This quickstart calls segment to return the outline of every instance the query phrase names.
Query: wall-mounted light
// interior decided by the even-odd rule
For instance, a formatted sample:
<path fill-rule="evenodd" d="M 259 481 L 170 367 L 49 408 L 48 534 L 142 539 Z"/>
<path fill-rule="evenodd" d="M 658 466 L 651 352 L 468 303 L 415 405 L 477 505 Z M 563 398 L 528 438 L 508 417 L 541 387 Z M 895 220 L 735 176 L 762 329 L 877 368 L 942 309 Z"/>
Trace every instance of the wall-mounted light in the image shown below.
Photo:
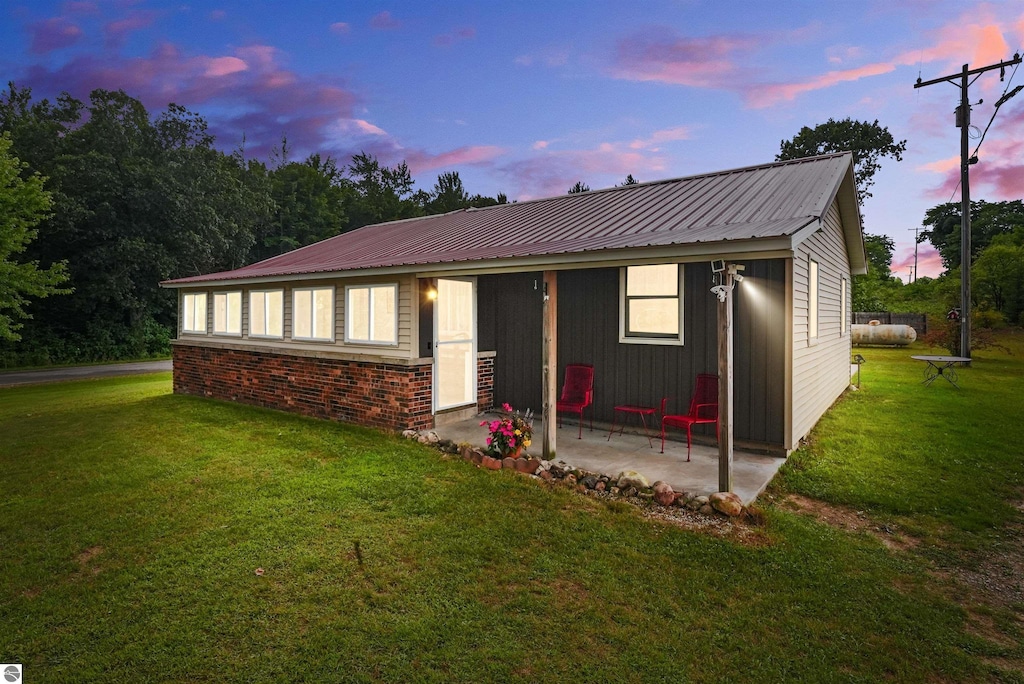
<path fill-rule="evenodd" d="M 436 300 L 438 294 L 436 289 L 432 287 L 429 287 L 426 292 L 427 299 L 431 301 Z"/>

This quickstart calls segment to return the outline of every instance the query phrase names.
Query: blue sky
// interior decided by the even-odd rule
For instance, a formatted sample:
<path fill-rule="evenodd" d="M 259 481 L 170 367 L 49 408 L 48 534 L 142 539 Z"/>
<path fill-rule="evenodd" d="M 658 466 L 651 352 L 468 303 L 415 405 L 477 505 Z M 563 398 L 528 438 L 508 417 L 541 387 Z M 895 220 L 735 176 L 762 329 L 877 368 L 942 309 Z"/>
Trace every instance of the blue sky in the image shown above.
<path fill-rule="evenodd" d="M 525 199 L 564 193 L 578 179 L 595 188 L 612 186 L 630 174 L 644 182 L 772 161 L 782 140 L 831 117 L 878 121 L 909 146 L 902 163 L 887 162 L 864 208 L 866 232 L 892 235 L 898 246 L 893 269 L 905 278 L 913 255 L 913 231 L 929 208 L 954 196 L 958 175 L 959 130 L 952 123 L 959 90 L 945 83 L 916 90 L 911 86 L 920 74 L 925 80 L 1007 59 L 1024 46 L 1024 0 L 980 3 L 923 0 L 843 2 L 398 2 L 168 2 L 160 0 L 9 0 L 0 7 L 0 65 L 4 78 L 51 99 L 64 90 L 84 100 L 92 88 L 123 89 L 157 112 L 173 101 L 205 115 L 223 150 L 245 145 L 246 153 L 264 159 L 285 135 L 296 160 L 316 151 L 344 160 L 362 149 L 391 164 L 407 159 L 419 188 L 430 189 L 439 173 L 458 169 L 469 192 Z M 999 200 L 1024 198 L 1024 94 L 1001 107 L 972 170 L 972 198 Z M 1024 82 L 1011 68 L 1001 84 L 997 71 L 981 76 L 971 89 L 975 127 L 984 128 L 1004 87 Z M 921 247 L 920 275 L 935 275 L 942 269 L 932 249 Z"/>

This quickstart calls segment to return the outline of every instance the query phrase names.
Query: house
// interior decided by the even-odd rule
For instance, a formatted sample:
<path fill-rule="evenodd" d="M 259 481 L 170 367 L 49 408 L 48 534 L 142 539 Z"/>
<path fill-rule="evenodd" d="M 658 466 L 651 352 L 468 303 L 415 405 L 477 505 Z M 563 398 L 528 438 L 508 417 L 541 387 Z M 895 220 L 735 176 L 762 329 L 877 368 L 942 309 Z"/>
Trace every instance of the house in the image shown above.
<path fill-rule="evenodd" d="M 842 153 L 367 226 L 240 269 L 163 282 L 179 294 L 179 331 L 173 343 L 174 392 L 202 395 L 390 429 L 423 429 L 469 416 L 503 402 L 538 411 L 545 396 L 544 363 L 557 358 L 556 379 L 569 362 L 591 363 L 595 370 L 594 419 L 611 422 L 616 403 L 655 404 L 670 396 L 670 411 L 684 412 L 697 373 L 717 372 L 718 354 L 714 260 L 745 267 L 733 293 L 733 431 L 737 444 L 785 454 L 792 451 L 849 383 L 851 275 L 867 271 L 851 154 Z M 545 282 L 558 289 L 549 325 L 557 325 L 557 338 L 544 347 Z M 696 431 L 714 438 L 714 426 Z"/>

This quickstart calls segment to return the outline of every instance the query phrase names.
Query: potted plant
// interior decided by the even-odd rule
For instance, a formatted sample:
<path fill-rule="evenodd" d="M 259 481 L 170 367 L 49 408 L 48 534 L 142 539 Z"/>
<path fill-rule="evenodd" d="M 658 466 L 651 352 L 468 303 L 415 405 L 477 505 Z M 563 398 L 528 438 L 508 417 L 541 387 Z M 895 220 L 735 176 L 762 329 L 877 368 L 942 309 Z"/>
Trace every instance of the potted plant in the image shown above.
<path fill-rule="evenodd" d="M 486 440 L 487 452 L 500 459 L 506 457 L 518 458 L 524 449 L 531 445 L 532 435 L 533 412 L 528 409 L 523 413 L 515 410 L 507 403 L 503 403 L 501 418 L 489 421 L 485 420 L 479 424 L 488 428 L 489 434 Z"/>

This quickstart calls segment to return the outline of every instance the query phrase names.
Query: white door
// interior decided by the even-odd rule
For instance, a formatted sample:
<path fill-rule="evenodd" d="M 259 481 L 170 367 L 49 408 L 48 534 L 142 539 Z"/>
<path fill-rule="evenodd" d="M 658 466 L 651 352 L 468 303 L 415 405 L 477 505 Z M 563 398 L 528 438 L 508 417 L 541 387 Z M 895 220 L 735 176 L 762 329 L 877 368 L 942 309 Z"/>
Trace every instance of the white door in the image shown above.
<path fill-rule="evenodd" d="M 475 281 L 471 279 L 437 279 L 437 297 L 434 303 L 434 411 L 476 403 L 477 386 L 475 298 Z"/>

